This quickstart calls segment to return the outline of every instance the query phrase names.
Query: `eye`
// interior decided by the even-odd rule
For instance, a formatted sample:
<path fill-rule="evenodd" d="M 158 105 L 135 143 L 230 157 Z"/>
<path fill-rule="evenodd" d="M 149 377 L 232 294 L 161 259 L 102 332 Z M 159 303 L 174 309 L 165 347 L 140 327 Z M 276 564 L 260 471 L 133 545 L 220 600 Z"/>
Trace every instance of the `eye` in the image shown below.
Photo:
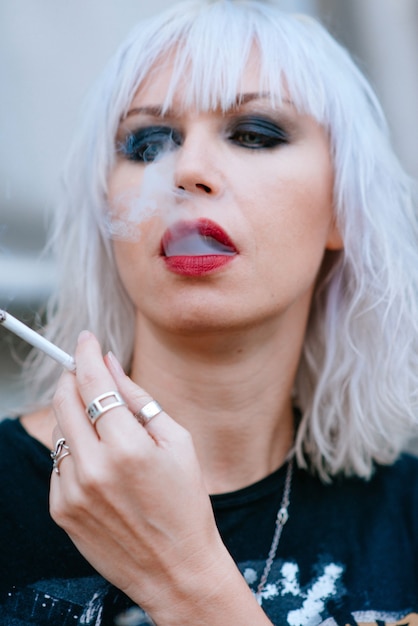
<path fill-rule="evenodd" d="M 159 125 L 142 128 L 128 135 L 124 141 L 118 147 L 118 151 L 125 155 L 129 160 L 141 162 L 152 162 L 164 152 L 180 145 L 182 140 L 180 134 L 174 129 L 168 126 L 160 126 Z"/>
<path fill-rule="evenodd" d="M 251 149 L 273 148 L 281 144 L 285 144 L 289 142 L 289 137 L 286 131 L 271 120 L 262 117 L 254 116 L 249 116 L 237 120 L 229 130 L 228 138 L 233 143 L 240 146 Z"/>

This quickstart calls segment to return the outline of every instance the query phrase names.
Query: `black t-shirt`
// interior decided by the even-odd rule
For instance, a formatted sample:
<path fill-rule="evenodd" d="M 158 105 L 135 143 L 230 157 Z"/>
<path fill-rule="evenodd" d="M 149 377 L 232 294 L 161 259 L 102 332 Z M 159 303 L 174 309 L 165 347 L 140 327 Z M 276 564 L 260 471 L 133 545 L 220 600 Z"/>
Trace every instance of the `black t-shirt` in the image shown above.
<path fill-rule="evenodd" d="M 288 523 L 284 527 L 277 554 L 263 592 L 262 607 L 274 625 L 299 626 L 377 624 L 418 624 L 418 459 L 405 455 L 391 467 L 378 467 L 371 481 L 342 478 L 325 485 L 306 471 L 294 468 Z M 66 626 L 79 624 L 101 626 L 138 626 L 152 623 L 147 616 L 126 597 L 97 574 L 77 551 L 65 533 L 55 525 L 48 514 L 48 493 L 51 462 L 48 450 L 26 432 L 18 420 L 4 420 L 0 425 L 0 509 L 1 519 L 0 568 L 0 624 L 7 626 L 37 625 Z M 236 492 L 212 496 L 212 502 L 218 527 L 226 545 L 251 588 L 256 589 L 264 568 L 274 531 L 276 514 L 283 494 L 285 467 L 280 469 L 262 480 Z M 218 625 L 224 623 L 220 614 Z"/>

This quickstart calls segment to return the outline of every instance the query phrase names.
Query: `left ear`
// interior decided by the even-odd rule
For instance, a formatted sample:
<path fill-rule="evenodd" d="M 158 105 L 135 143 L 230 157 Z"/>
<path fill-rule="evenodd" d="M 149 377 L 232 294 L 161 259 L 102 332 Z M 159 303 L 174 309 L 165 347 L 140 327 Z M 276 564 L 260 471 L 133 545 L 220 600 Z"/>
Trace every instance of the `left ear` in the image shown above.
<path fill-rule="evenodd" d="M 336 251 L 340 250 L 344 247 L 344 243 L 340 233 L 340 231 L 337 225 L 335 217 L 334 217 L 330 224 L 328 235 L 325 248 L 328 250 L 332 250 Z"/>

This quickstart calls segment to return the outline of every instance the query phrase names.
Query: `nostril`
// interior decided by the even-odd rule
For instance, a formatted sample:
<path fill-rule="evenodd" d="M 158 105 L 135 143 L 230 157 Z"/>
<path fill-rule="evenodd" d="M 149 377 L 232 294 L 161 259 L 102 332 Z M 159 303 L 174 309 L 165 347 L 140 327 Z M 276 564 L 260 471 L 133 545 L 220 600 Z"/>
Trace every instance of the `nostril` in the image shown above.
<path fill-rule="evenodd" d="M 199 183 L 195 186 L 200 189 L 201 189 L 207 193 L 211 193 L 211 188 L 209 186 Z"/>
<path fill-rule="evenodd" d="M 202 183 L 197 183 L 193 186 L 189 187 L 190 186 L 178 185 L 177 188 L 178 190 L 187 191 L 190 193 L 192 192 L 193 188 L 196 189 L 201 190 L 208 194 L 212 194 L 212 188 L 209 186 Z"/>

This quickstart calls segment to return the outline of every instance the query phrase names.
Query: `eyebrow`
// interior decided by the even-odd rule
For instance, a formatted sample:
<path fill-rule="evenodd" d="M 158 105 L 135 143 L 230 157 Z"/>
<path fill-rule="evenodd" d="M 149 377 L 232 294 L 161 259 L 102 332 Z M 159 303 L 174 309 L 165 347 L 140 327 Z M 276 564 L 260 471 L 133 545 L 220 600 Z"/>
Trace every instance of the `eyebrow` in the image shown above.
<path fill-rule="evenodd" d="M 153 116 L 155 117 L 159 117 L 163 115 L 163 110 L 161 106 L 140 106 L 129 110 L 126 115 L 125 119 L 133 115 L 141 114 Z"/>
<path fill-rule="evenodd" d="M 141 106 L 130 109 L 126 114 L 125 119 L 131 116 L 140 114 L 147 115 L 154 117 L 161 117 L 165 116 L 170 117 L 176 117 L 170 109 L 163 113 L 163 107 L 156 105 L 149 105 L 147 106 Z M 237 94 L 234 107 L 244 105 L 251 101 L 256 100 L 267 99 L 271 97 L 271 92 L 250 92 L 242 94 Z M 292 104 L 291 100 L 285 97 L 282 101 L 288 104 Z"/>

